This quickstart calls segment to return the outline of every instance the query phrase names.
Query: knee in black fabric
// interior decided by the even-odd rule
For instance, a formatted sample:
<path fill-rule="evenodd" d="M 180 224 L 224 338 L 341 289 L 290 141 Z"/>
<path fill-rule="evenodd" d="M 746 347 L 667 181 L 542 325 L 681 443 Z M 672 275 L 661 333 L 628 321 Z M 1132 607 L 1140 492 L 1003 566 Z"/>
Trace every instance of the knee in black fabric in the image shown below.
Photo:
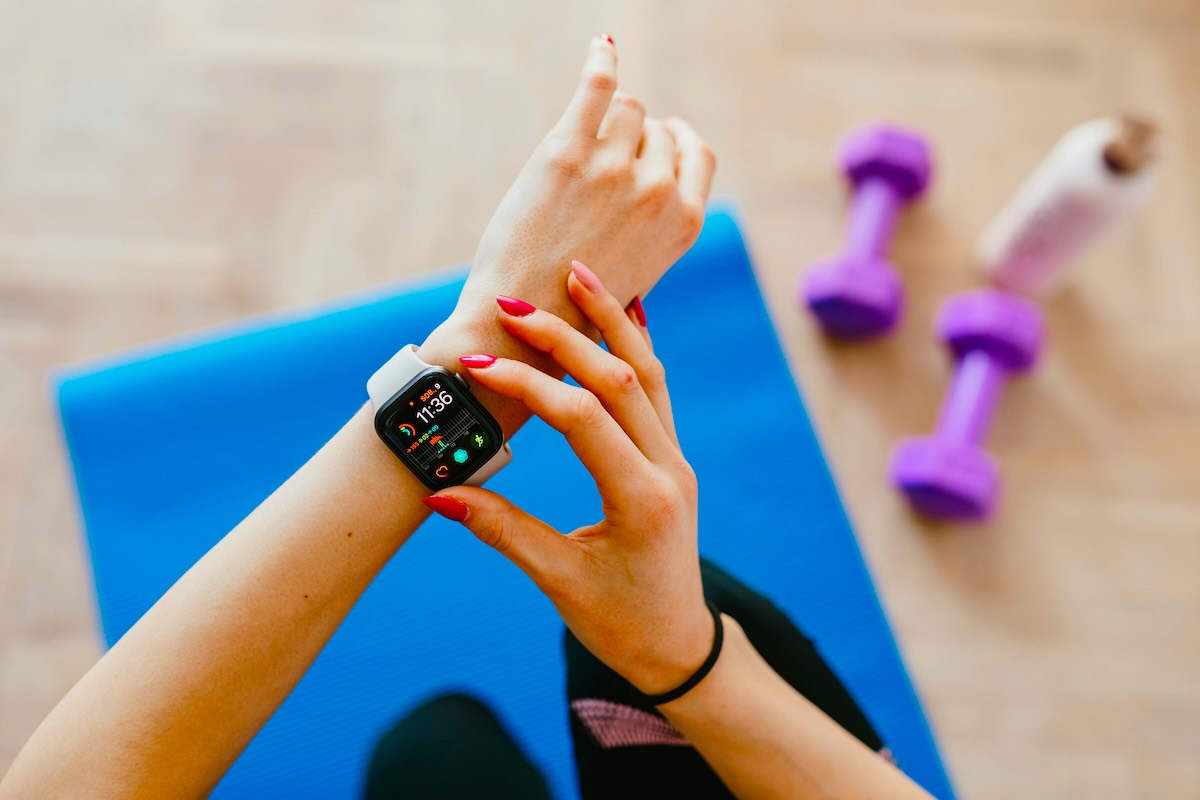
<path fill-rule="evenodd" d="M 367 800 L 476 800 L 483 797 L 499 800 L 550 800 L 549 790 L 543 777 L 508 734 L 491 710 L 477 699 L 464 694 L 449 694 L 436 697 L 414 708 L 378 739 L 369 767 L 364 795 Z"/>

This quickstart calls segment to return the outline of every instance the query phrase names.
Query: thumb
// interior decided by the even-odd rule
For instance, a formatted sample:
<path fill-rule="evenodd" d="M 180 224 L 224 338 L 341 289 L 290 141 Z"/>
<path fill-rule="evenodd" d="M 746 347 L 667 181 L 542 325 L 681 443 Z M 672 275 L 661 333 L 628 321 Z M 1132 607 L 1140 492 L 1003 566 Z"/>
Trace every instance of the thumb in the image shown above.
<path fill-rule="evenodd" d="M 569 557 L 570 543 L 566 538 L 544 522 L 525 512 L 494 492 L 475 487 L 460 486 L 444 490 L 423 499 L 424 504 L 440 515 L 464 525 L 481 541 L 499 552 L 521 569 L 544 590 L 564 568 Z"/>

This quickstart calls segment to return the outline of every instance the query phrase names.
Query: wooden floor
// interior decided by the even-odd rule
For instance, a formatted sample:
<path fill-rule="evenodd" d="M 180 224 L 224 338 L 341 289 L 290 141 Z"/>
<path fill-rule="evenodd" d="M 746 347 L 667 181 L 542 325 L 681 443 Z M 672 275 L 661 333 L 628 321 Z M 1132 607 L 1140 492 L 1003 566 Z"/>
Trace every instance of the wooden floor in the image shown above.
<path fill-rule="evenodd" d="M 646 99 L 652 113 L 685 115 L 705 134 L 721 158 L 716 192 L 740 202 L 774 316 L 954 777 L 964 798 L 1200 798 L 1200 6 L 1193 0 L 950 0 L 783 2 L 411 3 L 302 0 L 38 0 L 0 0 L 0 771 L 36 724 L 98 654 L 87 570 L 46 382 L 53 367 L 259 311 L 309 304 L 469 256 L 492 207 L 566 99 L 586 39 L 608 30 L 620 45 L 622 86 Z M 1079 121 L 1124 108 L 1150 114 L 1166 129 L 1162 179 L 1152 208 L 1088 257 L 1071 289 L 1048 305 L 1053 346 L 1040 372 L 1008 392 L 991 441 L 1008 477 L 1008 501 L 993 524 L 971 529 L 923 525 L 909 514 L 882 477 L 894 441 L 930 426 L 947 379 L 948 362 L 928 331 L 939 301 L 980 281 L 968 258 L 977 232 L 1060 132 Z M 906 275 L 911 311 L 900 334 L 868 347 L 831 346 L 792 304 L 792 285 L 807 262 L 838 247 L 845 202 L 830 152 L 845 127 L 879 117 L 925 129 L 937 143 L 938 171 L 931 197 L 902 223 L 893 254 Z"/>

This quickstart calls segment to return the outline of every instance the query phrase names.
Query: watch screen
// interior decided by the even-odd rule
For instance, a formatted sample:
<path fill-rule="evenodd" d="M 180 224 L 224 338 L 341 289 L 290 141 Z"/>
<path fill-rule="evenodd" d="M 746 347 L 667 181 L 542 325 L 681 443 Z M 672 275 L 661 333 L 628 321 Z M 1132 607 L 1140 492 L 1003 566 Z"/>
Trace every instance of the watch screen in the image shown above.
<path fill-rule="evenodd" d="M 460 484 L 500 450 L 502 436 L 494 421 L 462 385 L 451 374 L 439 371 L 423 375 L 392 401 L 376 424 L 393 450 L 433 489 Z"/>

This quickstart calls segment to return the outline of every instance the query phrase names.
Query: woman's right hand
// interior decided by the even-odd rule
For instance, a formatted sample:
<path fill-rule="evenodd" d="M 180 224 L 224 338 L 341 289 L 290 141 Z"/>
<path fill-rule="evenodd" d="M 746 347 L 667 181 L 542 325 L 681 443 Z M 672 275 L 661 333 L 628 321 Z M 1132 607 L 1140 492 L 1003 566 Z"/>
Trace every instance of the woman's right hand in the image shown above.
<path fill-rule="evenodd" d="M 479 488 L 456 487 L 440 491 L 425 502 L 438 513 L 460 522 L 526 572 L 555 605 L 573 634 L 598 658 L 646 694 L 663 693 L 681 684 L 702 665 L 713 644 L 714 624 L 703 597 L 697 545 L 697 490 L 695 478 L 677 443 L 662 365 L 654 355 L 650 338 L 637 311 L 627 311 L 588 268 L 576 261 L 567 282 L 568 294 L 581 312 L 601 333 L 609 352 L 551 313 L 500 297 L 500 321 L 509 333 L 550 357 L 580 384 L 577 389 L 522 362 L 483 355 L 462 357 L 472 379 L 495 392 L 518 401 L 562 433 L 595 480 L 603 501 L 603 518 L 564 536 L 496 494 Z"/>
<path fill-rule="evenodd" d="M 425 500 L 435 511 L 461 523 L 524 570 L 550 598 L 577 639 L 598 658 L 645 694 L 664 694 L 684 684 L 703 664 L 713 644 L 714 624 L 704 601 L 697 546 L 697 489 L 694 475 L 677 445 L 663 371 L 635 310 L 627 313 L 587 268 L 575 263 L 567 287 L 574 304 L 603 334 L 609 353 L 550 313 L 500 297 L 502 325 L 509 333 L 550 356 L 580 384 L 577 389 L 520 362 L 483 355 L 462 357 L 474 381 L 521 402 L 562 434 L 595 479 L 603 501 L 603 519 L 564 536 L 492 492 L 468 486 L 445 489 Z M 692 744 L 735 796 L 743 798 L 845 797 L 929 798 L 919 787 L 802 696 L 769 667 L 734 620 L 724 616 L 725 638 L 719 659 L 703 680 L 682 696 L 658 706 L 665 718 Z"/>

